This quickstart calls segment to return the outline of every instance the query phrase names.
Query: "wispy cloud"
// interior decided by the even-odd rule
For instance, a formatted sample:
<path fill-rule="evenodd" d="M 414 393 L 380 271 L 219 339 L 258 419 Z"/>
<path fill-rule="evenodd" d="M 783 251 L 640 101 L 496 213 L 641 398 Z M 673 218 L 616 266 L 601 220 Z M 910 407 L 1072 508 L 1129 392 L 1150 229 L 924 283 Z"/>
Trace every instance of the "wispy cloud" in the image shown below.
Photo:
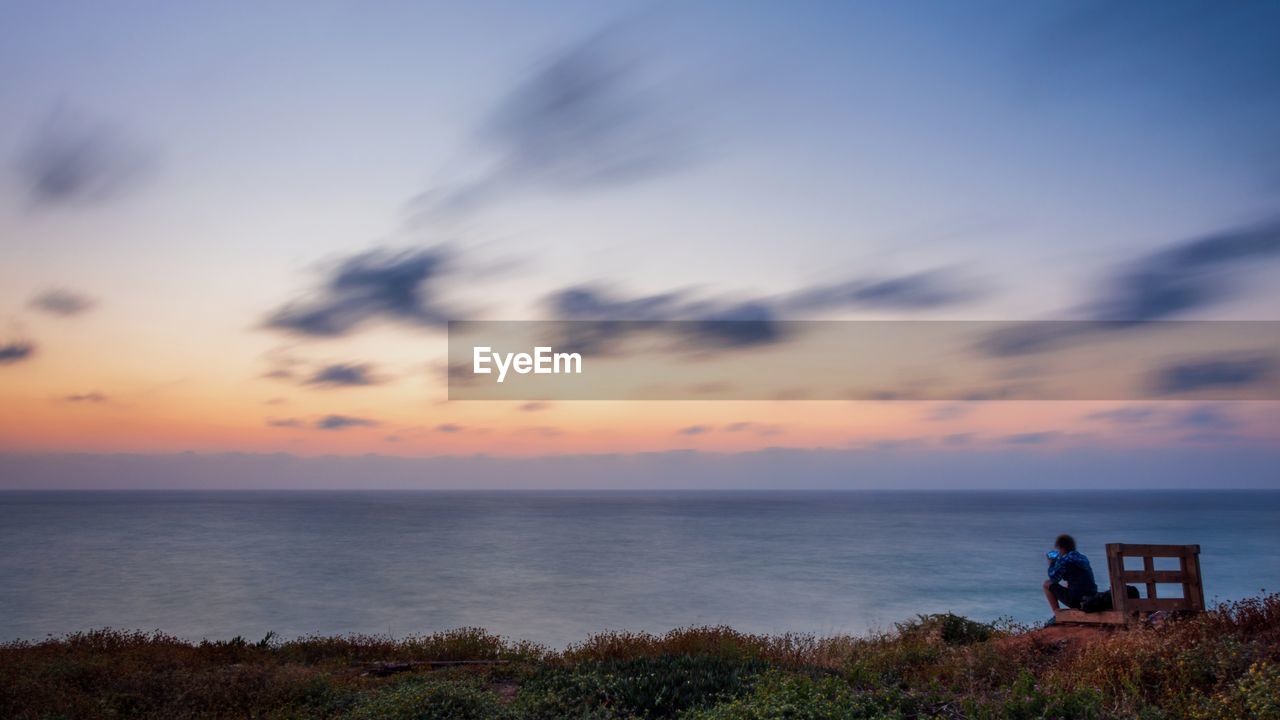
<path fill-rule="evenodd" d="M 850 281 L 834 285 L 820 285 L 786 294 L 737 300 L 699 298 L 685 289 L 629 298 L 595 285 L 575 285 L 550 294 L 544 302 L 554 320 L 595 321 L 573 327 L 574 337 L 566 343 L 580 348 L 600 350 L 623 335 L 657 329 L 645 323 L 673 323 L 660 329 L 673 334 L 686 347 L 712 350 L 770 345 L 788 339 L 783 318 L 793 319 L 812 314 L 847 309 L 892 309 L 910 311 L 968 302 L 981 294 L 981 288 L 940 270 L 894 277 Z"/>
<path fill-rule="evenodd" d="M 118 129 L 86 118 L 63 107 L 50 113 L 28 139 L 18 156 L 17 170 L 33 204 L 39 207 L 60 207 L 89 204 L 116 198 L 135 188 L 154 166 L 154 154 Z"/>
<path fill-rule="evenodd" d="M 375 320 L 383 320 L 427 327 L 440 327 L 448 321 L 449 313 L 441 303 L 432 285 L 446 271 L 445 251 L 438 249 L 416 249 L 398 252 L 376 250 L 360 253 L 341 262 L 312 297 L 285 305 L 269 315 L 265 321 L 265 327 L 300 336 L 333 337 L 346 335 Z"/>
<path fill-rule="evenodd" d="M 1154 373 L 1153 388 L 1156 393 L 1173 395 L 1211 388 L 1248 386 L 1266 380 L 1272 373 L 1276 365 L 1275 358 L 1257 356 L 1253 357 L 1228 357 L 1175 363 L 1159 369 Z"/>
<path fill-rule="evenodd" d="M 1047 351 L 1069 341 L 1078 341 L 1139 327 L 1156 321 L 1180 318 L 1193 312 L 1220 304 L 1238 295 L 1243 288 L 1242 277 L 1260 261 L 1280 259 L 1280 221 L 1271 220 L 1177 243 L 1151 253 L 1121 267 L 1104 284 L 1099 293 L 1085 304 L 1082 310 L 1087 319 L 1076 322 L 1034 322 L 1005 328 L 982 339 L 978 346 L 990 356 L 1010 356 Z"/>
<path fill-rule="evenodd" d="M 1105 423 L 1116 426 L 1143 430 L 1222 431 L 1232 430 L 1240 426 L 1241 421 L 1228 410 L 1226 406 L 1215 404 L 1200 404 L 1189 407 L 1174 405 L 1162 401 L 1154 404 L 1127 406 L 1094 412 L 1085 416 L 1086 420 Z"/>
<path fill-rule="evenodd" d="M 777 435 L 783 432 L 783 427 L 776 424 L 745 421 L 740 421 L 727 424 L 720 429 L 728 433 L 741 433 L 746 432 L 761 436 L 772 436 Z"/>
<path fill-rule="evenodd" d="M 1208 405 L 1201 405 L 1190 409 L 1176 416 L 1175 422 L 1182 427 L 1199 430 L 1205 430 L 1224 431 L 1233 429 L 1239 426 L 1240 422 L 1220 407 Z"/>
<path fill-rule="evenodd" d="M 109 400 L 108 396 L 98 391 L 93 391 L 86 393 L 81 393 L 68 395 L 63 397 L 63 401 L 74 403 L 101 404 L 105 403 Z"/>
<path fill-rule="evenodd" d="M 367 386 L 382 383 L 382 378 L 376 374 L 373 365 L 366 363 L 359 364 L 351 363 L 340 363 L 323 366 L 302 382 L 306 385 L 328 388 Z"/>
<path fill-rule="evenodd" d="M 63 317 L 69 317 L 83 314 L 96 306 L 96 301 L 84 295 L 65 289 L 51 289 L 38 294 L 29 301 L 28 306 L 36 310 Z"/>
<path fill-rule="evenodd" d="M 478 144 L 470 149 L 479 167 L 473 178 L 423 196 L 418 203 L 431 212 L 456 212 L 478 208 L 508 193 L 531 189 L 586 189 L 627 184 L 667 173 L 692 162 L 687 121 L 678 104 L 667 99 L 649 79 L 648 57 L 635 37 L 620 27 L 599 33 L 557 54 L 504 96 L 477 133 Z"/>
<path fill-rule="evenodd" d="M 703 425 L 692 425 L 677 430 L 677 434 L 691 436 L 704 434 L 709 432 L 713 429 L 711 426 Z"/>
<path fill-rule="evenodd" d="M 848 308 L 858 308 L 900 310 L 923 310 L 956 305 L 974 300 L 982 295 L 985 289 L 976 283 L 963 280 L 954 273 L 940 269 L 892 277 L 854 280 L 844 283 L 802 290 L 780 301 L 780 309 L 785 312 L 797 313 Z"/>
<path fill-rule="evenodd" d="M 316 422 L 315 427 L 321 430 L 341 430 L 356 427 L 374 427 L 380 425 L 377 421 L 369 419 L 335 414 L 331 414 L 325 416 Z"/>
<path fill-rule="evenodd" d="M 15 341 L 4 344 L 0 344 L 0 364 L 12 364 L 24 361 L 29 359 L 35 354 L 36 350 L 35 345 L 29 342 L 21 341 Z"/>
<path fill-rule="evenodd" d="M 1239 272 L 1250 267 L 1255 261 L 1280 258 L 1280 222 L 1275 220 L 1201 237 L 1158 251 L 1138 260 L 1118 274 L 1091 305 L 1091 317 L 1101 321 L 1142 322 L 1170 318 L 1219 303 L 1231 297 L 1241 289 L 1236 279 Z"/>

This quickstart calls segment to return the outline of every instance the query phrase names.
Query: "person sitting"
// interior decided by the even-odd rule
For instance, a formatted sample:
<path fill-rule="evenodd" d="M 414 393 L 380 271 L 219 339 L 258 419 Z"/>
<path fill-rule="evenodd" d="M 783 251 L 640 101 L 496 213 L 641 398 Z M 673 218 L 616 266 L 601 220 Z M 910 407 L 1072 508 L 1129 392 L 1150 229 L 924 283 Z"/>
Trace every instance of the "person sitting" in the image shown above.
<path fill-rule="evenodd" d="M 1069 608 L 1079 609 L 1084 600 L 1097 593 L 1097 587 L 1088 558 L 1077 550 L 1074 538 L 1066 533 L 1055 538 L 1054 550 L 1046 554 L 1049 563 L 1048 578 L 1043 585 L 1045 596 L 1052 610 L 1056 613 L 1061 604 Z"/>

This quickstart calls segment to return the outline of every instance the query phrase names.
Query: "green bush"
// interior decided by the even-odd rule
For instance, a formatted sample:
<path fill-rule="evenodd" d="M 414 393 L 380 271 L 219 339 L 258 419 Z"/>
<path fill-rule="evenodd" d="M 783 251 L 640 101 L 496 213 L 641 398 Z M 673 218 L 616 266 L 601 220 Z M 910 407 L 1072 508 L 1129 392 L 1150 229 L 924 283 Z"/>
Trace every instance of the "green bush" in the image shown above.
<path fill-rule="evenodd" d="M 1069 690 L 1042 687 L 1031 672 L 1024 672 L 1003 697 L 998 697 L 989 701 L 967 701 L 967 716 L 979 720 L 1096 720 L 1105 717 L 1102 704 L 1102 694 L 1097 690 L 1086 688 Z"/>
<path fill-rule="evenodd" d="M 927 615 L 918 615 L 916 619 L 896 624 L 898 634 L 904 637 L 924 635 L 938 638 L 945 644 L 953 646 L 965 646 L 987 641 L 993 638 L 997 632 L 992 626 L 950 613 L 942 613 Z"/>
<path fill-rule="evenodd" d="M 549 667 L 530 678 L 522 687 L 516 701 L 521 717 L 533 720 L 550 720 L 569 717 L 618 718 L 670 718 L 685 710 L 707 704 L 748 691 L 757 675 L 767 668 L 767 664 L 757 660 L 735 660 L 722 657 L 681 655 L 649 657 L 601 662 L 587 662 L 561 667 Z"/>
<path fill-rule="evenodd" d="M 485 720 L 504 717 L 504 709 L 493 692 L 466 681 L 457 681 L 410 679 L 369 693 L 358 702 L 345 717 L 349 720 Z"/>
<path fill-rule="evenodd" d="M 839 678 L 827 677 L 816 680 L 805 676 L 771 673 L 759 682 L 751 695 L 726 702 L 683 716 L 689 720 L 887 720 L 905 717 L 904 710 L 911 714 L 910 704 L 904 696 L 892 692 L 878 693 L 859 691 Z"/>
<path fill-rule="evenodd" d="M 1229 688 L 1204 705 L 1214 710 L 1203 713 L 1202 717 L 1224 720 L 1235 717 L 1246 717 L 1256 720 L 1280 720 L 1280 664 L 1269 662 L 1255 664 Z"/>

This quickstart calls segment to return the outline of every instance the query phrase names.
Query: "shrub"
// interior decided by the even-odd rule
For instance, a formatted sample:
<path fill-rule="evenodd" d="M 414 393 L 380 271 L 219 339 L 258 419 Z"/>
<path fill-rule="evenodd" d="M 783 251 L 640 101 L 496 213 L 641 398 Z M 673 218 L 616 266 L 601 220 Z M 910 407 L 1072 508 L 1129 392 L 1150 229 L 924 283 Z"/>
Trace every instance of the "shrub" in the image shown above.
<path fill-rule="evenodd" d="M 1248 671 L 1230 687 L 1214 699 L 1212 705 L 1219 713 L 1205 716 L 1226 720 L 1226 718 L 1247 717 L 1256 720 L 1280 720 L 1280 664 L 1270 663 L 1257 663 L 1250 667 Z"/>
<path fill-rule="evenodd" d="M 707 704 L 748 691 L 756 675 L 767 668 L 767 664 L 757 660 L 739 660 L 713 656 L 680 655 L 578 663 L 574 665 L 548 668 L 530 678 L 520 690 L 517 701 L 522 717 L 552 720 L 556 718 L 576 717 L 585 712 L 591 717 L 638 717 L 655 718 L 674 717 L 681 711 Z"/>
<path fill-rule="evenodd" d="M 434 680 L 410 679 L 366 694 L 345 717 L 351 720 L 486 720 L 504 717 L 504 709 L 493 692 L 467 682 Z"/>
<path fill-rule="evenodd" d="M 1003 696 L 986 701 L 975 701 L 971 699 L 965 703 L 967 707 L 966 715 L 977 720 L 1093 720 L 1104 717 L 1101 692 L 1087 688 L 1067 690 L 1041 686 L 1030 672 L 1024 672 Z"/>
<path fill-rule="evenodd" d="M 900 694 L 860 692 L 838 678 L 828 677 L 817 679 L 791 674 L 771 673 L 763 678 L 749 696 L 728 701 L 684 716 L 690 720 L 854 720 L 874 718 L 887 720 L 904 716 L 904 705 L 911 706 Z"/>
<path fill-rule="evenodd" d="M 1141 720 L 1232 720 L 1243 717 L 1280 720 L 1280 594 L 1220 605 L 1204 614 L 1122 631 L 1024 632 L 995 628 L 952 615 L 921 616 L 898 626 L 895 632 L 862 638 L 752 635 L 721 627 L 679 629 L 666 634 L 605 633 L 558 654 L 533 644 L 514 644 L 479 629 L 468 629 L 400 639 L 378 636 L 310 637 L 281 643 L 273 638 L 192 643 L 161 634 L 100 630 L 41 641 L 0 644 L 0 719 L 28 720 L 121 718 L 310 720 L 375 718 L 491 717 L 501 720 L 696 718 L 702 720 L 749 718 L 1134 718 Z M 382 678 L 362 674 L 370 663 L 410 660 L 507 660 L 502 664 L 431 670 L 410 665 L 408 677 Z"/>

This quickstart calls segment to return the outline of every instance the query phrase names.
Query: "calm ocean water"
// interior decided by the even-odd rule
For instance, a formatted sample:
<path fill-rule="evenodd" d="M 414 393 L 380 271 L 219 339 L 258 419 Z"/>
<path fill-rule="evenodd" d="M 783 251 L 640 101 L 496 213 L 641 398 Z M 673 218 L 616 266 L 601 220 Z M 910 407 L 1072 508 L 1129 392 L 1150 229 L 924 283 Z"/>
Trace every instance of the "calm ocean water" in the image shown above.
<path fill-rule="evenodd" d="M 864 632 L 920 613 L 952 611 L 980 619 L 1042 620 L 1047 614 L 1040 588 L 1045 564 L 1042 554 L 1058 531 L 1074 533 L 1105 584 L 1105 542 L 1200 543 L 1207 598 L 1234 599 L 1280 586 L 1280 492 L 1124 492 L 1058 493 L 965 492 L 725 493 L 448 493 L 102 492 L 0 493 L 0 639 L 31 638 L 96 627 L 158 629 L 189 638 L 357 632 L 411 635 L 468 625 L 559 646 L 606 628 L 657 631 L 690 624 L 727 624 L 746 631 Z"/>

